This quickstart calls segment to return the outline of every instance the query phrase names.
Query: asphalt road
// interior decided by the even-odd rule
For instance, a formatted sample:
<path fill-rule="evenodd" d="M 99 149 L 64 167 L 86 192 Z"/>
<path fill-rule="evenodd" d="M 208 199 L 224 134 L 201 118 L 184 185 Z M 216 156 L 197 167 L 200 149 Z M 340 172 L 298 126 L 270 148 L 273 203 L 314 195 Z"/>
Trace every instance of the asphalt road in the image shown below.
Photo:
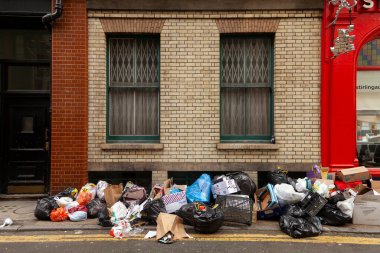
<path fill-rule="evenodd" d="M 178 253 L 197 252 L 202 253 L 239 252 L 279 252 L 342 253 L 346 253 L 364 251 L 368 253 L 380 251 L 380 239 L 379 235 L 364 234 L 363 235 L 326 233 L 317 237 L 302 239 L 294 239 L 282 233 L 276 232 L 255 233 L 255 231 L 249 231 L 247 234 L 240 231 L 231 231 L 209 235 L 191 234 L 195 239 L 186 239 L 178 241 L 172 244 L 163 244 L 159 243 L 153 239 L 148 240 L 143 238 L 145 232 L 141 235 L 120 239 L 116 239 L 109 236 L 106 232 L 66 231 L 56 232 L 30 232 L 0 233 L 0 253 L 18 253 L 41 252 L 51 253 L 55 252 L 64 253 L 73 253 L 77 252 L 84 253 L 109 252 L 122 253 L 120 252 L 163 253 L 168 253 L 173 252 Z"/>

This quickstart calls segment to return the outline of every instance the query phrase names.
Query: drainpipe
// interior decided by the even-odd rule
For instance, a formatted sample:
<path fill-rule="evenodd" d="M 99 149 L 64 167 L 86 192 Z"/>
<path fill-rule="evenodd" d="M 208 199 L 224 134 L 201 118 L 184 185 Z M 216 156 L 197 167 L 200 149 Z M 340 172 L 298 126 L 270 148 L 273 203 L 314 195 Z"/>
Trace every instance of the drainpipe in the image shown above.
<path fill-rule="evenodd" d="M 63 0 L 56 0 L 55 7 L 55 12 L 53 13 L 49 13 L 43 16 L 42 18 L 42 22 L 47 30 L 51 33 L 52 31 L 52 22 L 60 17 L 61 17 L 63 8 L 62 1 Z"/>

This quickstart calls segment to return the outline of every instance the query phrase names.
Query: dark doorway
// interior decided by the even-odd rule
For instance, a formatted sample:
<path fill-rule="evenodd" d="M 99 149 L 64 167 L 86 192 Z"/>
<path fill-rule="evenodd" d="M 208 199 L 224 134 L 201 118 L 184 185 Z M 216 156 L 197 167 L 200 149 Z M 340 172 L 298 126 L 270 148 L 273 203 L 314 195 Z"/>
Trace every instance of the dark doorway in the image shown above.
<path fill-rule="evenodd" d="M 50 101 L 51 79 L 51 44 L 49 34 L 42 26 L 40 16 L 34 17 L 8 17 L 0 16 L 0 20 L 9 20 L 0 24 L 0 134 L 0 179 L 1 193 L 48 193 L 50 158 L 49 152 L 50 134 Z"/>

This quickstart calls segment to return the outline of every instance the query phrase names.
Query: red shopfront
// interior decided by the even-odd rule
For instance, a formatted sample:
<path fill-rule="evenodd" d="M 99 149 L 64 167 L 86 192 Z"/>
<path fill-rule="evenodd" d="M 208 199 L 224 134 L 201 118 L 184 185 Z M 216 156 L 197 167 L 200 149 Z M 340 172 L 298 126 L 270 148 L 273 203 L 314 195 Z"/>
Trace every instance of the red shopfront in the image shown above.
<path fill-rule="evenodd" d="M 328 27 L 329 23 L 333 21 L 337 7 L 330 4 L 325 0 L 325 5 L 322 26 L 322 40 L 321 59 L 322 63 L 321 94 L 321 158 L 323 166 L 330 167 L 331 171 L 362 165 L 368 167 L 374 177 L 380 177 L 380 0 L 360 0 L 350 15 L 347 9 L 343 9 L 335 25 Z M 334 41 L 337 36 L 337 29 L 346 28 L 352 21 L 355 30 L 351 33 L 355 35 L 354 43 L 356 50 L 339 56 L 333 59 L 330 47 L 334 46 Z"/>

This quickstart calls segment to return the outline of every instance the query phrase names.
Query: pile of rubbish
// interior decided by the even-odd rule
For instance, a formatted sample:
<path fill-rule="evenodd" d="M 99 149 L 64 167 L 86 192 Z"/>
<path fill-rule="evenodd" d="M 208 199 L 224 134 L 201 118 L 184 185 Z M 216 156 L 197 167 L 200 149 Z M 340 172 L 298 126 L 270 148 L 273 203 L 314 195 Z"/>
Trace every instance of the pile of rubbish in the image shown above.
<path fill-rule="evenodd" d="M 185 232 L 183 224 L 193 226 L 198 233 L 215 233 L 227 222 L 239 223 L 250 225 L 258 219 L 267 220 L 278 220 L 281 231 L 295 238 L 301 238 L 320 235 L 322 231 L 322 225 L 342 226 L 350 222 L 357 224 L 380 225 L 380 220 L 376 218 L 380 215 L 380 196 L 371 186 L 371 177 L 368 169 L 361 167 L 343 170 L 336 173 L 329 173 L 328 169 L 322 169 L 315 165 L 305 178 L 291 179 L 284 170 L 276 169 L 268 173 L 268 185 L 257 190 L 255 184 L 246 173 L 240 172 L 217 176 L 212 179 L 208 174 L 202 174 L 191 186 L 175 184 L 172 179 L 165 180 L 162 184 L 155 185 L 148 196 L 146 189 L 130 182 L 126 184 L 113 185 L 101 180 L 96 184 L 88 183 L 79 190 L 71 187 L 56 195 L 38 200 L 34 215 L 41 220 L 49 220 L 57 222 L 68 220 L 75 222 L 97 217 L 99 226 L 110 227 L 110 235 L 117 238 L 132 236 L 143 232 L 142 226 L 146 224 L 157 225 L 157 231 L 149 231 L 145 238 L 153 238 L 162 243 L 171 243 L 181 238 L 191 237 Z"/>
<path fill-rule="evenodd" d="M 287 176 L 287 172 L 277 169 L 268 173 L 268 184 L 257 191 L 257 214 L 259 219 L 279 219 L 279 224 L 282 231 L 294 238 L 302 238 L 306 237 L 317 236 L 322 233 L 322 225 L 338 226 L 342 226 L 350 222 L 357 224 L 375 225 L 371 220 L 380 214 L 380 196 L 375 190 L 371 188 L 371 177 L 369 171 L 364 167 L 360 167 L 342 170 L 336 173 L 329 173 L 328 169 L 321 169 L 315 165 L 311 171 L 307 173 L 307 177 L 294 180 Z M 364 214 L 368 208 L 372 209 L 374 212 Z"/>
<path fill-rule="evenodd" d="M 248 175 L 242 172 L 238 172 L 215 177 L 212 181 L 208 174 L 202 174 L 191 186 L 175 184 L 171 178 L 154 186 L 148 196 L 146 189 L 130 182 L 125 185 L 113 185 L 101 180 L 96 184 L 88 183 L 82 187 L 80 191 L 74 188 L 68 188 L 64 191 L 56 195 L 38 200 L 35 213 L 37 219 L 57 222 L 68 220 L 75 222 L 97 217 L 99 226 L 110 227 L 110 235 L 117 238 L 127 237 L 142 233 L 144 224 L 157 225 L 157 231 L 148 233 L 147 237 L 155 237 L 161 243 L 171 243 L 181 238 L 191 237 L 184 230 L 183 224 L 193 226 L 195 231 L 202 233 L 215 233 L 226 222 L 234 222 L 252 225 L 253 207 L 256 189 L 256 185 Z"/>

